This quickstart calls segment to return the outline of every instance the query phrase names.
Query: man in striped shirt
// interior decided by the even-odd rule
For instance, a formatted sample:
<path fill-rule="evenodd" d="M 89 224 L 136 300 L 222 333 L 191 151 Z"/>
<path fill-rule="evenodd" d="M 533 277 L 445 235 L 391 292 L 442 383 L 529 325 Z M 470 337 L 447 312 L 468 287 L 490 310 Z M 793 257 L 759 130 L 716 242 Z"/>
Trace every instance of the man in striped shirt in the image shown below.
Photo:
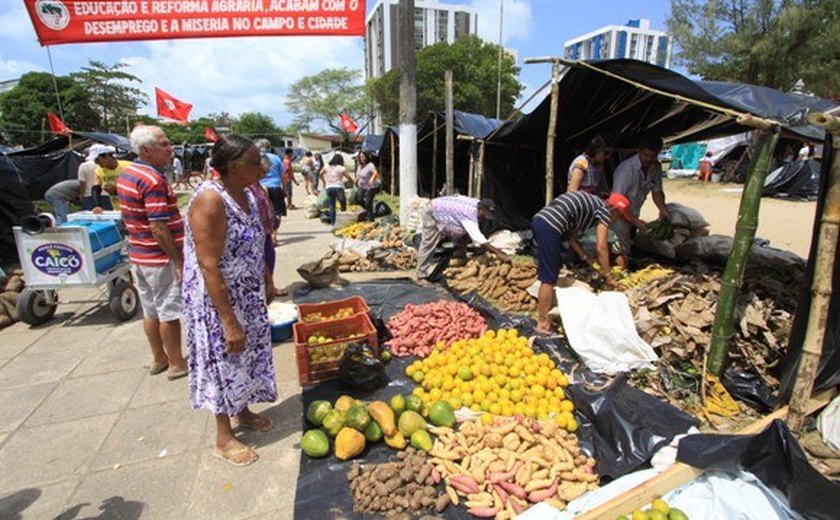
<path fill-rule="evenodd" d="M 153 376 L 169 368 L 168 379 L 173 380 L 187 375 L 186 363 L 181 352 L 181 334 L 180 329 L 181 307 L 180 283 L 183 266 L 182 246 L 184 235 L 184 226 L 175 195 L 164 175 L 165 168 L 170 164 L 173 147 L 160 127 L 140 125 L 135 127 L 130 136 L 131 146 L 140 159 L 124 167 L 117 180 L 117 189 L 123 221 L 128 232 L 129 256 L 135 285 L 138 291 L 144 315 L 144 329 L 154 357 L 149 371 Z"/>
<path fill-rule="evenodd" d="M 614 193 L 605 201 L 589 193 L 578 191 L 565 193 L 554 199 L 551 203 L 536 214 L 532 221 L 532 227 L 537 244 L 538 279 L 540 283 L 538 298 L 538 318 L 537 331 L 549 333 L 551 329 L 547 315 L 553 304 L 554 288 L 557 282 L 560 268 L 567 260 L 568 251 L 563 244 L 567 240 L 572 250 L 584 261 L 602 274 L 610 286 L 616 286 L 610 272 L 610 262 L 607 238 L 610 225 L 620 219 L 630 220 L 628 211 L 630 204 L 625 196 Z M 595 260 L 589 257 L 576 238 L 585 232 L 592 226 L 596 227 L 596 246 L 598 267 L 595 266 Z"/>

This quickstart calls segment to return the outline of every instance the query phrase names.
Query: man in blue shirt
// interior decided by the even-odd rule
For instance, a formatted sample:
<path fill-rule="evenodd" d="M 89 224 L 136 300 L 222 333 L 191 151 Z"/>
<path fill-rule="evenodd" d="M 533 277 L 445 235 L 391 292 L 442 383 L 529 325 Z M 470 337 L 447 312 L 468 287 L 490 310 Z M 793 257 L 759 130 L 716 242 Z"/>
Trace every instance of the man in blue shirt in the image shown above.
<path fill-rule="evenodd" d="M 283 161 L 276 154 L 270 153 L 271 145 L 267 139 L 259 139 L 254 143 L 260 150 L 262 155 L 269 163 L 269 167 L 265 176 L 260 180 L 260 184 L 267 190 L 270 202 L 271 201 L 277 216 L 286 216 L 287 210 L 282 180 L 284 169 Z"/>

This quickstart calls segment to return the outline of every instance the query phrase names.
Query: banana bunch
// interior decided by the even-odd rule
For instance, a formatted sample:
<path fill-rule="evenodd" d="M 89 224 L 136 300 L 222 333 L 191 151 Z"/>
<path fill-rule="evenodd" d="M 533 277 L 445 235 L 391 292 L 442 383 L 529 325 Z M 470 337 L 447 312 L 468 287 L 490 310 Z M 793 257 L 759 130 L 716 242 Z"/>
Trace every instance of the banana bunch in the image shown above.
<path fill-rule="evenodd" d="M 656 220 L 647 224 L 647 233 L 652 239 L 663 241 L 672 238 L 674 231 L 674 227 L 670 222 L 662 220 Z"/>
<path fill-rule="evenodd" d="M 335 235 L 344 238 L 360 239 L 369 231 L 375 228 L 375 224 L 370 222 L 358 222 L 343 228 L 335 232 Z"/>
<path fill-rule="evenodd" d="M 642 286 L 651 281 L 668 276 L 673 275 L 673 270 L 655 264 L 651 264 L 643 269 L 635 272 L 629 273 L 617 267 L 613 269 L 613 273 L 619 284 L 624 289 L 628 289 Z M 616 274 L 617 272 L 622 274 Z"/>
<path fill-rule="evenodd" d="M 740 411 L 738 404 L 734 400 L 717 377 L 711 374 L 707 374 L 706 377 L 708 384 L 706 388 L 706 395 L 703 396 L 704 400 L 704 405 L 702 411 L 706 416 L 712 414 L 724 417 L 731 417 L 738 414 Z"/>

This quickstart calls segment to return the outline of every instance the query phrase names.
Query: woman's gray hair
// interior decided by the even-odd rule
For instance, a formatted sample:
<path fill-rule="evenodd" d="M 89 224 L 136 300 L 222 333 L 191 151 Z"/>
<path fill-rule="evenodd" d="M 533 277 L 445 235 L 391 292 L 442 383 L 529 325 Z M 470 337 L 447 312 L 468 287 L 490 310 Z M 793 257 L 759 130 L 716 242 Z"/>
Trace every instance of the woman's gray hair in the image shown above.
<path fill-rule="evenodd" d="M 271 148 L 271 144 L 269 140 L 264 138 L 261 138 L 254 141 L 254 145 L 262 152 L 268 152 Z"/>
<path fill-rule="evenodd" d="M 159 127 L 148 125 L 138 125 L 132 130 L 129 138 L 132 150 L 137 154 L 140 155 L 141 149 L 144 147 L 156 144 L 156 137 L 153 132 L 154 129 Z"/>

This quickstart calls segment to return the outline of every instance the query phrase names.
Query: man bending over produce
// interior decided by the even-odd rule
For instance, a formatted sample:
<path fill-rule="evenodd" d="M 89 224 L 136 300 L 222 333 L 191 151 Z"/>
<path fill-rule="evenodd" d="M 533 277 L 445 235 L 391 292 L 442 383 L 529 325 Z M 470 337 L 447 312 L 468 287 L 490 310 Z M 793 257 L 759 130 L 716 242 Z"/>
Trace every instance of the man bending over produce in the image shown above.
<path fill-rule="evenodd" d="M 538 297 L 538 318 L 537 331 L 547 333 L 551 331 L 547 315 L 553 303 L 554 288 L 557 282 L 560 268 L 565 262 L 568 251 L 563 243 L 567 240 L 572 250 L 583 260 L 602 275 L 610 286 L 618 286 L 611 275 L 608 240 L 608 232 L 611 224 L 621 219 L 629 221 L 633 218 L 629 213 L 630 201 L 623 195 L 613 192 L 606 201 L 594 195 L 584 192 L 567 192 L 554 199 L 551 203 L 536 214 L 532 221 L 532 227 L 537 246 L 537 277 L 540 282 Z M 597 261 L 589 257 L 576 238 L 592 226 L 596 226 L 596 243 Z"/>
<path fill-rule="evenodd" d="M 479 229 L 479 220 L 493 220 L 495 204 L 491 199 L 478 199 L 461 196 L 447 196 L 434 199 L 423 214 L 421 232 L 422 238 L 417 257 L 417 281 L 427 280 L 434 271 L 435 265 L 432 259 L 437 246 L 445 238 L 450 238 L 458 245 L 465 245 L 467 238 L 484 249 L 495 254 L 505 260 L 509 259 L 503 252 L 491 245 Z"/>

